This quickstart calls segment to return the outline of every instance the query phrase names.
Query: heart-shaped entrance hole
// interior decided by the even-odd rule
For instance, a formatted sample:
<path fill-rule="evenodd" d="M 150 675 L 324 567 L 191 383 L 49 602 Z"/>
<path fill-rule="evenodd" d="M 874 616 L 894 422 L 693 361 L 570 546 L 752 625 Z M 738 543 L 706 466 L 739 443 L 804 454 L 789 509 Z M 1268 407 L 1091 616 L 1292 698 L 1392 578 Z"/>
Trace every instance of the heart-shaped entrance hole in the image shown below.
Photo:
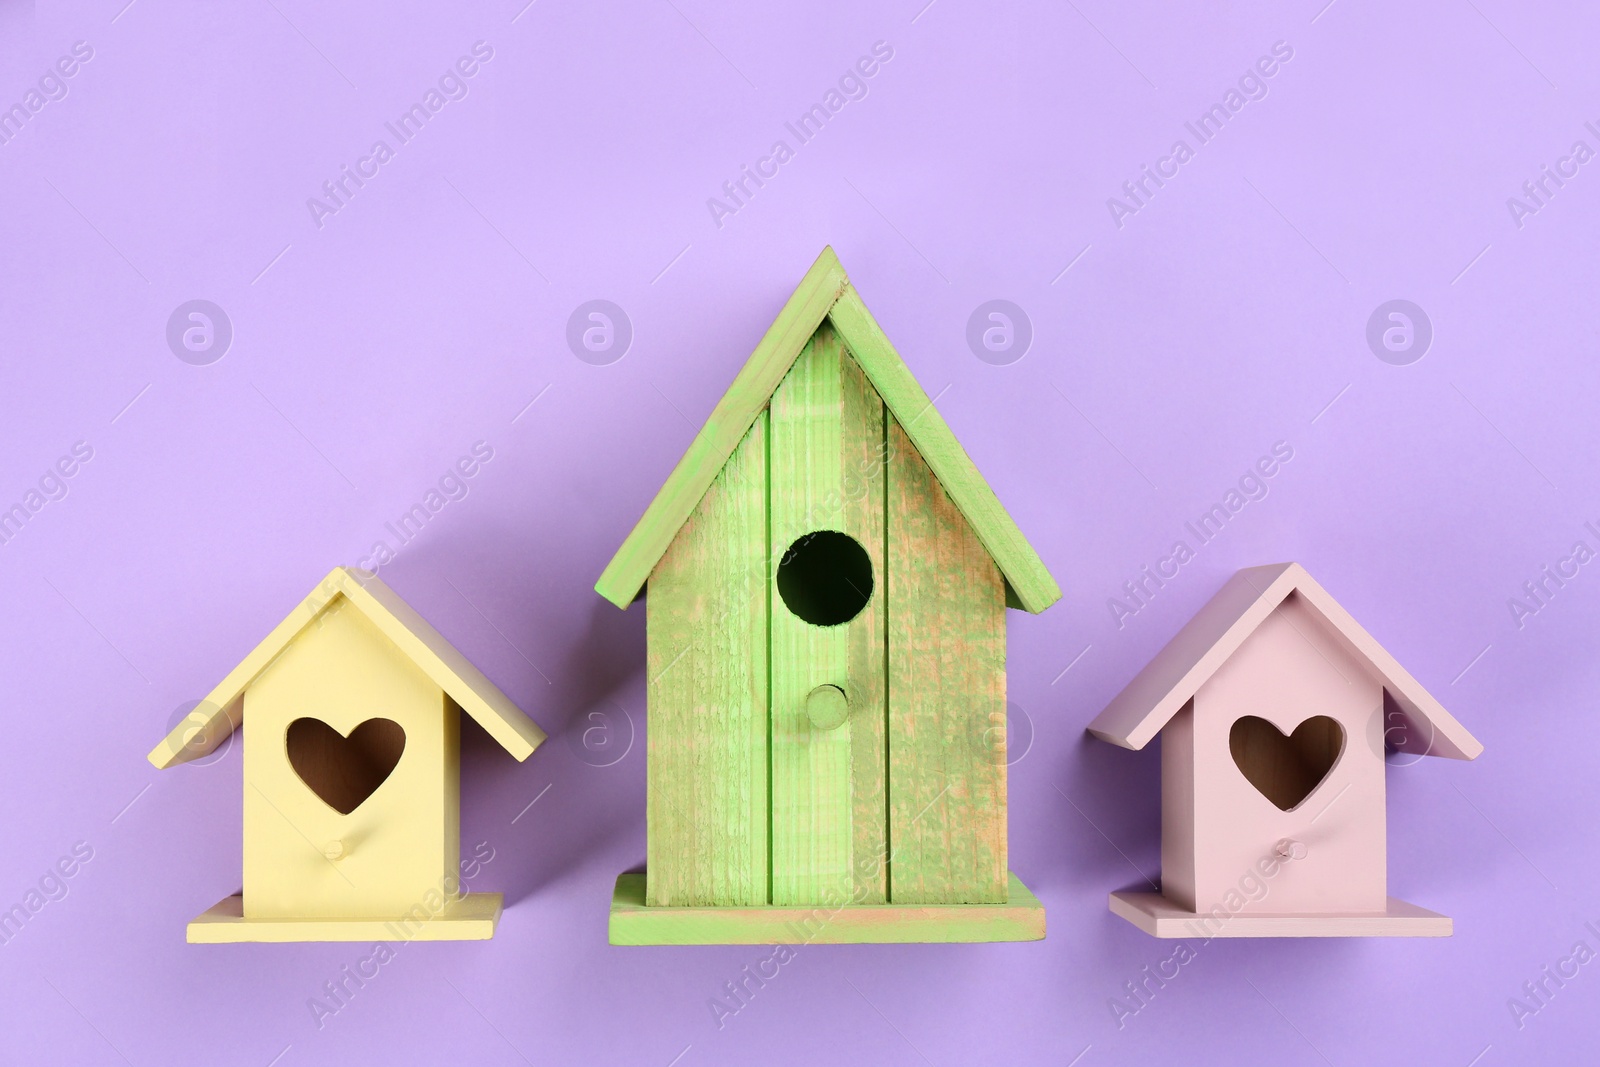
<path fill-rule="evenodd" d="M 1335 764 L 1344 747 L 1344 730 L 1334 718 L 1319 715 L 1305 720 L 1287 737 L 1273 723 L 1256 716 L 1245 716 L 1235 722 L 1230 731 L 1230 751 L 1237 766 L 1246 779 L 1273 804 L 1285 812 L 1294 809 L 1320 785 Z"/>
<path fill-rule="evenodd" d="M 346 737 L 321 720 L 313 718 L 298 718 L 289 725 L 286 736 L 286 750 L 292 767 L 303 782 L 327 804 L 342 814 L 348 815 L 364 802 L 393 772 L 405 748 L 405 732 L 397 722 L 383 718 L 369 719 L 361 723 Z"/>

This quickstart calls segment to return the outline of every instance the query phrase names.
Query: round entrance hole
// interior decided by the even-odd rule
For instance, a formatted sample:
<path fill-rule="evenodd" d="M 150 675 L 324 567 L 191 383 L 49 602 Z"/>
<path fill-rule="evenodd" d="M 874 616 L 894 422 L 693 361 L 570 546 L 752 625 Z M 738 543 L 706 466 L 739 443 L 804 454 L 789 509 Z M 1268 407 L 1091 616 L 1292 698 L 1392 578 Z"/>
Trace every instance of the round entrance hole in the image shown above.
<path fill-rule="evenodd" d="M 837 531 L 823 530 L 802 535 L 791 544 L 781 559 L 777 569 L 777 589 L 788 610 L 804 621 L 819 626 L 839 625 L 850 621 L 866 606 L 873 592 L 873 577 L 871 560 L 863 546 L 850 536 Z"/>

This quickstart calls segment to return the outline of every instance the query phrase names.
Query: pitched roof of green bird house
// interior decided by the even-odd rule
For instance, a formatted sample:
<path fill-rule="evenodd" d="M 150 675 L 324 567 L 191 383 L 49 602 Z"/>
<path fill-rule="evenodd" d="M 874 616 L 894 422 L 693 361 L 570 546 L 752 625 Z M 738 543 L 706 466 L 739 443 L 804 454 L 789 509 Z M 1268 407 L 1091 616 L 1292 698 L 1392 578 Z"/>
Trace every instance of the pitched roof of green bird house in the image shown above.
<path fill-rule="evenodd" d="M 1038 614 L 1061 597 L 1060 589 L 1041 560 L 1003 507 L 857 294 L 830 246 L 815 261 L 594 587 L 606 599 L 623 608 L 638 596 L 656 565 L 825 318 L 830 320 L 852 355 L 1004 576 L 1010 605 Z"/>

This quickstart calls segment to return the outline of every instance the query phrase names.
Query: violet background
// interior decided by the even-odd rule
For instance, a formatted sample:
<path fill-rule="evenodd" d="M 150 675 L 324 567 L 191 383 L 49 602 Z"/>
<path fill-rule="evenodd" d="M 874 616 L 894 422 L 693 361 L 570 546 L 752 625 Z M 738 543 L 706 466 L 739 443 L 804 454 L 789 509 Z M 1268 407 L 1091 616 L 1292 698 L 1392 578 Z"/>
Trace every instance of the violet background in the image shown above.
<path fill-rule="evenodd" d="M 1363 0 L 1175 5 L 898 3 L 741 5 L 686 1 L 314 5 L 303 1 L 0 4 L 0 105 L 9 106 L 80 39 L 95 55 L 0 154 L 0 507 L 17 502 L 80 439 L 95 456 L 0 552 L 6 742 L 0 753 L 0 908 L 16 903 L 80 840 L 95 856 L 0 952 L 5 1064 L 620 1063 L 1483 1064 L 1577 1062 L 1593 1047 L 1600 978 L 1586 966 L 1519 1030 L 1506 1003 L 1600 921 L 1594 792 L 1600 564 L 1590 564 L 1519 629 L 1507 601 L 1600 523 L 1595 296 L 1600 163 L 1591 162 L 1519 229 L 1506 202 L 1600 120 L 1595 13 L 1581 5 L 1439 0 L 1395 8 Z M 644 617 L 601 602 L 591 585 L 818 251 L 826 243 L 1067 593 L 1047 614 L 1010 619 L 1012 733 L 1011 864 L 1049 908 L 1048 941 L 1021 945 L 808 947 L 719 1031 L 707 1002 L 764 948 L 618 949 L 605 944 L 612 880 L 644 857 Z M 479 439 L 495 457 L 380 573 L 553 735 L 525 765 L 510 760 L 475 726 L 465 730 L 463 842 L 496 850 L 476 887 L 504 890 L 509 907 L 493 942 L 408 946 L 319 1030 L 306 1001 L 369 951 L 359 944 L 188 947 L 183 923 L 240 885 L 240 756 L 157 774 L 143 755 L 334 563 L 355 563 Z M 1391 766 L 1390 891 L 1455 917 L 1451 940 L 1215 941 L 1120 1029 L 1107 1001 L 1175 949 L 1107 913 L 1105 895 L 1159 870 L 1158 758 L 1090 741 L 1084 725 L 1238 566 L 1297 558 L 1487 745 L 1481 760 Z M 1295 458 L 1147 607 L 1118 629 L 1106 602 L 1280 440 Z M 1295 50 L 1268 87 L 1119 230 L 1105 204 L 1279 40 Z M 320 230 L 305 204 L 480 39 L 495 57 Z M 881 39 L 895 55 L 825 129 L 719 229 L 706 205 Z M 979 361 L 964 340 L 968 314 L 993 297 L 1020 304 L 1035 329 L 1026 357 L 1005 367 Z M 1367 317 L 1393 297 L 1424 307 L 1436 336 L 1419 363 L 1391 367 L 1367 348 Z M 566 347 L 568 314 L 596 297 L 624 307 L 636 336 L 620 362 L 591 366 Z M 193 297 L 225 308 L 235 337 L 220 362 L 192 367 L 167 348 L 167 317 Z"/>

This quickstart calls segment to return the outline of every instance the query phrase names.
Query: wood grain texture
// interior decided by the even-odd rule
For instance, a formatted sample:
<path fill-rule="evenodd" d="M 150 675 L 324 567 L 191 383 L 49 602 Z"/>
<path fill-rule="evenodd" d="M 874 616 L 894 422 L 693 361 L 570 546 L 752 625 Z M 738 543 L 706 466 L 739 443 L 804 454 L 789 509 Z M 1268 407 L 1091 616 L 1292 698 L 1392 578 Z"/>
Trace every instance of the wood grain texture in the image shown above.
<path fill-rule="evenodd" d="M 1000 902 L 1007 892 L 1005 617 L 1005 583 L 991 557 L 898 423 L 888 419 L 888 600 L 891 901 L 896 902 Z"/>
<path fill-rule="evenodd" d="M 883 400 L 1012 587 L 1017 603 L 1029 612 L 1040 613 L 1062 597 L 1059 586 L 1007 512 L 855 291 L 847 286 L 829 312 L 829 318 Z"/>
<path fill-rule="evenodd" d="M 993 557 L 1013 590 L 1012 605 L 1038 614 L 1061 597 L 1061 591 L 1043 563 L 1007 513 L 850 284 L 831 248 L 825 248 L 782 310 L 665 483 L 596 583 L 596 591 L 619 607 L 626 607 L 638 594 L 651 570 L 739 440 L 770 398 L 817 327 L 828 317 L 890 411 L 905 425 L 910 436 Z"/>
<path fill-rule="evenodd" d="M 772 904 L 816 904 L 829 893 L 851 892 L 859 904 L 885 901 L 885 817 L 883 569 L 884 549 L 882 455 L 883 405 L 828 324 L 821 325 L 771 399 L 770 506 L 773 573 L 771 586 Z M 818 530 L 835 530 L 853 537 L 870 557 L 875 584 L 866 606 L 849 622 L 831 626 L 812 625 L 790 612 L 777 590 L 777 565 L 794 541 Z M 806 710 L 807 697 L 817 685 L 837 685 L 846 695 L 850 713 L 844 725 L 827 731 L 814 726 Z"/>
<path fill-rule="evenodd" d="M 876 943 L 963 943 L 1042 940 L 1046 932 L 1045 910 L 1037 898 L 1014 874 L 1010 876 L 1007 893 L 999 903 L 939 905 L 851 904 L 834 901 L 813 905 L 755 907 L 665 908 L 646 906 L 642 875 L 625 873 L 617 879 L 610 915 L 609 938 L 612 945 L 670 945 L 725 944 L 782 945 Z"/>
<path fill-rule="evenodd" d="M 904 907 L 907 916 L 958 915 L 947 908 L 1002 909 L 1017 884 L 1006 870 L 1005 607 L 1044 611 L 1061 592 L 825 248 L 595 587 L 623 608 L 649 579 L 650 762 L 648 875 L 640 877 L 639 905 L 692 927 L 695 913 L 739 912 L 736 927 L 763 928 L 748 912 L 814 907 L 841 896 L 851 908 Z M 859 604 L 801 576 L 821 573 L 872 583 Z M 991 940 L 928 932 L 862 940 Z M 759 490 L 734 498 L 729 475 L 745 486 L 764 478 Z"/>
<path fill-rule="evenodd" d="M 849 281 L 830 246 L 817 258 L 645 512 L 598 579 L 595 588 L 604 598 L 624 609 L 636 597 L 678 531 L 789 370 L 794 360 Z"/>
<path fill-rule="evenodd" d="M 649 753 L 647 797 L 649 898 L 651 905 L 753 905 L 768 901 L 767 494 L 767 417 L 758 416 L 651 573 L 647 600 Z"/>

